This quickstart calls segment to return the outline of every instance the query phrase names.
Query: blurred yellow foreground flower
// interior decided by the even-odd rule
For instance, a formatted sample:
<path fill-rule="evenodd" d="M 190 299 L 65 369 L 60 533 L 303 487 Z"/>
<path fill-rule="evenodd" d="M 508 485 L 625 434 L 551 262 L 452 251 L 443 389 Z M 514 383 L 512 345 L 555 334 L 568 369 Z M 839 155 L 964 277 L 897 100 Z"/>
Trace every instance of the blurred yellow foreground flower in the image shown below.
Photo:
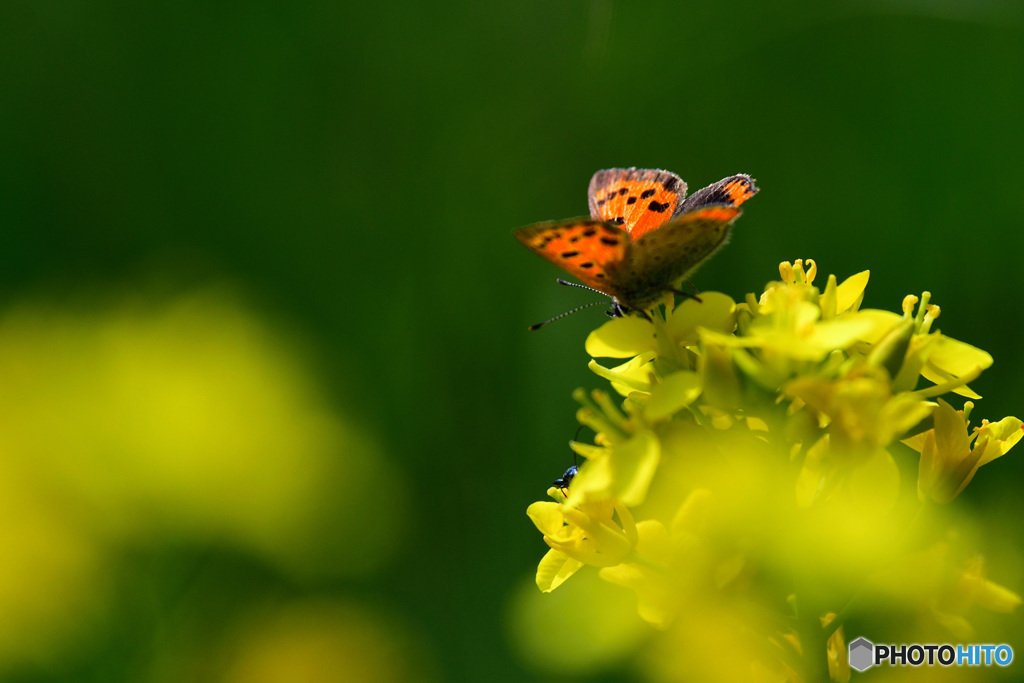
<path fill-rule="evenodd" d="M 171 300 L 151 301 L 139 295 L 77 311 L 37 302 L 0 312 L 0 501 L 0 678 L 31 661 L 49 671 L 58 666 L 73 666 L 73 653 L 108 624 L 119 584 L 126 582 L 123 558 L 166 547 L 232 548 L 282 570 L 297 581 L 326 576 L 367 574 L 380 566 L 396 550 L 402 522 L 403 480 L 359 421 L 336 412 L 285 336 L 243 308 L 230 294 L 201 292 Z M 389 506 L 367 517 L 362 511 L 378 497 L 381 482 L 387 482 Z M 360 524 L 338 524 L 338 520 L 360 517 Z"/>
<path fill-rule="evenodd" d="M 957 410 L 939 395 L 979 396 L 967 385 L 993 362 L 986 352 L 945 336 L 933 326 L 940 312 L 927 294 L 906 297 L 900 313 L 860 308 L 869 272 L 817 287 L 814 261 L 780 264 L 781 279 L 740 303 L 713 291 L 675 307 L 670 298 L 646 320 L 638 317 L 615 318 L 588 336 L 591 370 L 609 382 L 621 401 L 603 391 L 577 392 L 579 422 L 595 430 L 594 444 L 571 444 L 586 459 L 567 491 L 551 488 L 552 502 L 535 502 L 527 512 L 549 547 L 535 578 L 542 591 L 553 591 L 586 566 L 598 568 L 602 579 L 635 593 L 639 616 L 655 629 L 636 663 L 655 680 L 847 681 L 850 675 L 846 641 L 851 626 L 897 620 L 954 635 L 967 633 L 978 608 L 1007 613 L 1021 601 L 1014 592 L 986 578 L 972 539 L 956 532 L 956 513 L 927 506 L 951 503 L 983 466 L 1004 455 L 1024 434 L 1021 421 L 1011 416 L 967 431 L 972 402 Z M 901 481 L 900 471 L 918 471 L 916 488 Z"/>

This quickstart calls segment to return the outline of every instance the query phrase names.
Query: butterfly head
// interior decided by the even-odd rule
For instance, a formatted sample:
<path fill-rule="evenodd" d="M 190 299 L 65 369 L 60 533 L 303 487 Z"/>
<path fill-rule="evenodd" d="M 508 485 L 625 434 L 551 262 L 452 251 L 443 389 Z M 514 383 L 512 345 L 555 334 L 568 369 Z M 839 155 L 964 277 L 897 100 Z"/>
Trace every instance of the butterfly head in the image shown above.
<path fill-rule="evenodd" d="M 559 278 L 555 281 L 561 285 L 578 287 L 584 289 L 607 296 L 611 299 L 610 308 L 606 313 L 607 317 L 614 318 L 623 317 L 628 314 L 631 310 L 614 297 L 605 293 L 590 287 Z M 536 330 L 550 323 L 563 318 L 590 307 L 606 303 L 602 301 L 597 301 L 581 305 L 557 315 L 542 322 L 532 325 L 528 329 L 532 331 Z M 641 314 L 647 316 L 642 311 Z"/>

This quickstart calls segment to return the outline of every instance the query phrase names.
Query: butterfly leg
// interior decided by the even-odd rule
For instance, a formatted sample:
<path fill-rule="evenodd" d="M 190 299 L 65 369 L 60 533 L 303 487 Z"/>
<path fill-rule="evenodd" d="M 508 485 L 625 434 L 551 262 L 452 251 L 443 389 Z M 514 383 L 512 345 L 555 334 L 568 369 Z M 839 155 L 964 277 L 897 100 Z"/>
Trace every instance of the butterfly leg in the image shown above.
<path fill-rule="evenodd" d="M 695 294 L 688 293 L 675 289 L 670 288 L 668 291 L 676 295 L 682 296 L 685 298 L 693 299 L 699 303 L 703 303 L 699 296 L 696 295 L 700 293 L 694 287 Z"/>
<path fill-rule="evenodd" d="M 631 309 L 617 301 L 613 301 L 610 310 L 606 311 L 606 315 L 611 318 L 617 318 L 624 317 L 632 313 L 637 313 L 649 322 L 653 322 L 652 318 L 643 309 Z"/>
<path fill-rule="evenodd" d="M 694 295 L 699 295 L 700 291 L 688 278 L 684 278 L 685 280 L 689 285 L 693 291 Z"/>

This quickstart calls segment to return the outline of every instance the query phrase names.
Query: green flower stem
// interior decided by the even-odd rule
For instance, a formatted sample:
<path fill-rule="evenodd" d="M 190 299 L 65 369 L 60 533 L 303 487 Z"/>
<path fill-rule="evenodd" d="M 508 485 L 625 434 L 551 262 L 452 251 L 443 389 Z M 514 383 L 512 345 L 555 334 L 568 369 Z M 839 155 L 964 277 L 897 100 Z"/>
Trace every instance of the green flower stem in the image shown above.
<path fill-rule="evenodd" d="M 922 294 L 915 317 L 915 323 L 918 329 L 920 330 L 925 318 L 926 311 L 931 295 L 929 291 L 924 291 Z"/>
<path fill-rule="evenodd" d="M 909 393 L 914 396 L 923 399 L 938 397 L 943 395 L 960 387 L 965 386 L 979 377 L 984 368 L 978 367 L 962 376 L 955 378 L 946 382 Z"/>
<path fill-rule="evenodd" d="M 798 614 L 797 627 L 802 648 L 802 678 L 805 683 L 811 683 L 815 682 L 828 683 L 830 679 L 828 664 L 827 644 L 829 636 L 821 626 L 819 615 L 820 610 L 814 609 L 801 609 Z M 833 620 L 829 625 L 835 624 L 837 620 Z"/>
<path fill-rule="evenodd" d="M 613 409 L 613 413 L 620 419 L 614 421 L 610 419 L 603 407 L 598 405 L 592 396 L 582 389 L 577 389 L 572 394 L 574 399 L 583 406 L 577 413 L 577 418 L 580 423 L 589 426 L 596 432 L 602 432 L 612 439 L 621 440 L 628 438 L 629 432 L 623 428 L 622 420 Z M 600 392 L 594 391 L 595 397 Z"/>
<path fill-rule="evenodd" d="M 628 561 L 635 563 L 644 567 L 663 574 L 668 574 L 670 570 L 666 566 L 649 559 L 638 553 L 637 553 L 635 549 L 629 554 Z"/>
<path fill-rule="evenodd" d="M 830 637 L 845 623 L 849 616 L 857 607 L 859 602 L 863 595 L 868 582 L 865 579 L 831 622 L 823 629 L 826 640 Z M 916 510 L 903 532 L 903 538 L 905 542 L 910 540 L 915 534 L 925 513 L 926 505 L 920 504 Z"/>

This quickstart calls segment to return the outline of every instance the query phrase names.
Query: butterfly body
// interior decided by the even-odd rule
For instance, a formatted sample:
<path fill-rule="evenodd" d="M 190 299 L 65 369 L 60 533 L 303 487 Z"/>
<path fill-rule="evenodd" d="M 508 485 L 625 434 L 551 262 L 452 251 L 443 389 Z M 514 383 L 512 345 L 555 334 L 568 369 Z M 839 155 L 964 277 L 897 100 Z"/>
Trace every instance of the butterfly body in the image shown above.
<path fill-rule="evenodd" d="M 757 192 L 754 181 L 747 175 L 732 176 L 699 191 L 687 199 L 685 182 L 668 171 L 629 168 L 600 171 L 593 176 L 588 191 L 591 217 L 542 223 L 516 230 L 516 236 L 524 245 L 589 286 L 613 298 L 613 315 L 650 309 L 668 292 L 675 291 L 680 281 L 727 242 L 732 222 L 741 214 L 737 206 Z"/>

